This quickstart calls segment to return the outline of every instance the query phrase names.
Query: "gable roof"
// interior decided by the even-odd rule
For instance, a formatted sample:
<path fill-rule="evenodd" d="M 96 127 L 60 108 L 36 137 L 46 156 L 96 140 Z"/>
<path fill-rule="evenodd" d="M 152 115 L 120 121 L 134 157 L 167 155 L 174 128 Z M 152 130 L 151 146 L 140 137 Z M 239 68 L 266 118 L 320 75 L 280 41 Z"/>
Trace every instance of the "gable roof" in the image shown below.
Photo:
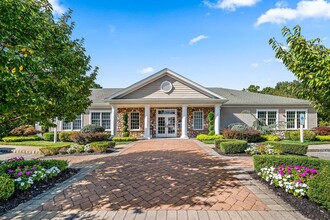
<path fill-rule="evenodd" d="M 91 96 L 90 94 L 89 98 L 93 103 L 104 103 L 104 99 L 124 89 L 122 88 L 102 88 L 100 89 L 91 89 Z"/>
<path fill-rule="evenodd" d="M 116 93 L 105 98 L 105 101 L 108 101 L 116 99 L 120 99 L 129 94 L 155 81 L 160 78 L 165 76 L 169 76 L 187 85 L 195 90 L 212 98 L 222 100 L 220 101 L 224 102 L 228 100 L 219 94 L 215 93 L 196 83 L 190 80 L 171 70 L 167 68 L 164 69 L 126 88 L 121 90 Z"/>

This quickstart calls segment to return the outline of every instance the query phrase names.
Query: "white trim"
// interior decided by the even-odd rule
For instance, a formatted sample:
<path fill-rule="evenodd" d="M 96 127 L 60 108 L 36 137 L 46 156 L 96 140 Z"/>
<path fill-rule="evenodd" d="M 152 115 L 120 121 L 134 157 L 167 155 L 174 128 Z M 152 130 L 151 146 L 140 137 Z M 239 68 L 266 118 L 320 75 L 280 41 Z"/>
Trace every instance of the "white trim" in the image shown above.
<path fill-rule="evenodd" d="M 276 127 L 277 127 L 279 120 L 279 110 L 277 109 L 256 109 L 256 117 L 259 121 L 258 114 L 258 112 L 263 112 L 261 111 L 267 112 L 266 117 L 266 125 L 268 125 L 268 112 L 272 111 L 275 112 L 276 112 L 276 119 L 275 124 L 276 122 Z"/>
<path fill-rule="evenodd" d="M 203 110 L 199 110 L 197 111 L 193 111 L 193 130 L 199 131 L 204 130 L 204 111 Z M 202 114 L 202 128 L 200 129 L 196 129 L 195 126 L 195 112 L 201 112 Z"/>
<path fill-rule="evenodd" d="M 140 125 L 141 119 L 141 115 L 139 111 L 131 111 L 129 114 L 129 131 L 141 131 L 141 126 Z M 139 119 L 138 117 L 139 121 L 139 125 L 138 123 L 139 127 L 138 129 L 131 129 L 131 117 L 132 119 L 131 114 L 134 113 L 138 113 L 139 115 Z"/>
<path fill-rule="evenodd" d="M 111 112 L 113 111 L 109 110 L 89 110 L 89 124 L 92 124 L 92 113 L 101 113 L 105 112 L 110 113 L 110 129 L 105 129 L 105 131 L 111 131 L 111 122 L 112 124 L 111 116 Z M 102 126 L 102 117 L 100 114 L 100 126 Z"/>
<path fill-rule="evenodd" d="M 198 91 L 209 95 L 217 98 L 223 101 L 227 101 L 229 100 L 213 92 L 194 82 L 167 68 L 166 68 L 162 70 L 130 86 L 116 93 L 109 97 L 104 99 L 106 101 L 111 101 L 115 98 L 119 98 L 132 92 L 133 92 L 147 84 L 152 82 L 166 75 L 168 75 L 172 77 L 180 80 L 194 88 Z"/>
<path fill-rule="evenodd" d="M 297 127 L 297 120 L 299 119 L 297 115 L 297 111 L 305 111 L 305 125 L 303 129 L 306 130 L 308 130 L 308 109 L 285 109 L 285 119 L 286 125 L 285 130 L 294 130 L 301 129 Z M 287 112 L 289 111 L 294 111 L 295 113 L 295 128 L 287 128 Z"/>
<path fill-rule="evenodd" d="M 177 137 L 177 109 L 160 109 L 156 109 L 156 137 Z M 168 117 L 175 117 L 175 124 L 174 122 L 175 133 L 173 134 L 168 134 L 168 129 L 169 128 L 165 127 L 165 134 L 159 134 L 158 131 L 158 118 L 160 117 L 164 117 L 167 121 Z M 176 112 L 173 114 L 158 114 L 158 111 L 160 110 L 173 110 Z M 166 122 L 165 120 L 165 124 Z"/>
<path fill-rule="evenodd" d="M 164 92 L 165 93 L 169 93 L 173 88 L 173 87 L 172 83 L 166 80 L 162 82 L 160 86 L 160 90 Z M 166 83 L 170 85 L 170 89 L 166 91 L 166 90 L 163 89 L 163 85 Z"/>
<path fill-rule="evenodd" d="M 71 129 L 63 129 L 63 126 L 64 120 L 60 120 L 60 131 L 78 131 L 82 129 L 83 127 L 83 114 L 80 114 L 81 120 L 81 124 L 80 129 L 73 129 L 73 121 L 69 122 L 67 122 L 71 124 Z M 76 120 L 75 118 L 74 120 Z"/>

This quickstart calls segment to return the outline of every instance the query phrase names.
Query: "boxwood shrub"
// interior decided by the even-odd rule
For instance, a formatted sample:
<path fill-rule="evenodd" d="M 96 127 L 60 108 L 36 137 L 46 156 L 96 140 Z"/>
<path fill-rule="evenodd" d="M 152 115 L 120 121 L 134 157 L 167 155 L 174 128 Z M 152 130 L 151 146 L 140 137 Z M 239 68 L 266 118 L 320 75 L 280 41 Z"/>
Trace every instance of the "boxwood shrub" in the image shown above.
<path fill-rule="evenodd" d="M 126 142 L 135 141 L 138 139 L 135 137 L 114 137 L 113 136 L 112 141 L 119 142 Z"/>
<path fill-rule="evenodd" d="M 279 136 L 275 135 L 265 134 L 267 135 L 261 135 L 261 140 L 264 141 L 280 141 L 281 140 Z"/>
<path fill-rule="evenodd" d="M 299 141 L 300 139 L 300 131 L 298 130 L 296 131 L 289 131 L 285 132 L 285 138 L 290 140 Z M 303 131 L 304 135 L 304 140 L 311 141 L 315 140 L 315 136 L 316 136 L 314 132 L 313 131 L 309 131 L 305 130 Z"/>
<path fill-rule="evenodd" d="M 326 208 L 324 209 L 330 210 L 330 165 L 328 165 L 323 168 L 319 174 L 310 180 L 308 184 L 309 188 L 307 192 L 307 197 L 308 195 L 309 199 L 321 205 L 321 207 Z"/>
<path fill-rule="evenodd" d="M 201 134 L 197 135 L 196 139 L 200 141 L 207 141 L 219 139 L 223 139 L 223 136 L 221 135 L 212 135 Z"/>
<path fill-rule="evenodd" d="M 229 154 L 243 153 L 246 150 L 247 146 L 247 141 L 241 140 L 234 140 L 230 141 L 220 142 L 220 150 L 222 153 Z"/>
<path fill-rule="evenodd" d="M 261 168 L 266 167 L 274 166 L 275 167 L 282 165 L 282 164 L 287 165 L 294 165 L 294 166 L 298 165 L 315 168 L 315 169 L 319 170 L 323 167 L 327 165 L 330 166 L 330 161 L 326 160 L 321 160 L 321 159 L 304 156 L 290 155 L 254 155 L 253 157 L 254 167 L 257 172 L 259 172 Z"/>
<path fill-rule="evenodd" d="M 250 142 L 256 142 L 260 141 L 261 137 L 261 132 L 252 129 L 250 130 L 236 130 L 224 129 L 223 131 L 222 129 L 223 138 L 228 139 L 233 139 L 244 140 Z"/>
<path fill-rule="evenodd" d="M 55 155 L 59 154 L 60 150 L 67 150 L 70 146 L 69 144 L 68 146 L 52 147 L 45 147 L 39 148 L 40 152 L 45 155 Z"/>
<path fill-rule="evenodd" d="M 101 142 L 93 142 L 89 144 L 92 150 L 95 152 L 99 153 L 106 152 L 108 148 L 113 148 L 115 146 L 115 142 L 113 141 L 105 141 Z"/>
<path fill-rule="evenodd" d="M 279 142 L 275 142 L 267 141 L 266 143 L 271 145 L 276 149 L 280 150 L 282 153 L 287 154 L 305 155 L 307 153 L 308 145 L 309 144 L 299 143 L 293 143 Z"/>
<path fill-rule="evenodd" d="M 106 129 L 101 126 L 92 124 L 90 124 L 85 126 L 81 129 L 81 133 L 91 133 L 104 132 L 105 130 Z"/>
<path fill-rule="evenodd" d="M 5 137 L 1 139 L 5 142 L 15 142 L 30 141 L 37 141 L 44 140 L 41 137 L 37 136 L 8 136 L 10 137 Z"/>
<path fill-rule="evenodd" d="M 220 143 L 225 142 L 231 141 L 235 141 L 238 139 L 218 139 L 214 140 L 214 143 L 216 148 L 220 148 Z"/>
<path fill-rule="evenodd" d="M 44 134 L 43 132 L 43 137 L 45 141 L 53 141 L 54 139 L 54 132 L 45 132 Z M 59 140 L 59 135 L 57 132 L 57 137 Z"/>
<path fill-rule="evenodd" d="M 79 144 L 85 144 L 93 142 L 101 141 L 105 141 L 108 140 L 111 135 L 107 133 L 73 133 L 75 134 L 71 134 L 70 138 L 76 143 Z"/>
<path fill-rule="evenodd" d="M 318 135 L 314 138 L 317 140 L 322 141 L 330 141 L 330 135 L 320 136 L 322 135 Z"/>
<path fill-rule="evenodd" d="M 14 179 L 12 179 L 7 175 L 1 175 L 0 178 L 0 201 L 5 200 L 11 197 L 13 194 L 15 190 Z"/>

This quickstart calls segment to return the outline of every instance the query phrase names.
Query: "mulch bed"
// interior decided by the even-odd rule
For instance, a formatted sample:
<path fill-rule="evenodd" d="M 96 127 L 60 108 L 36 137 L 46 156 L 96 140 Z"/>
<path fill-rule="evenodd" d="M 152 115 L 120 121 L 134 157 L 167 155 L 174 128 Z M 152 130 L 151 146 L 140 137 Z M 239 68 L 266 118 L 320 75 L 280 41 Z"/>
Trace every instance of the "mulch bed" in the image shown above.
<path fill-rule="evenodd" d="M 321 220 L 330 219 L 330 212 L 322 208 L 316 203 L 312 201 L 305 197 L 299 198 L 293 195 L 288 193 L 283 189 L 270 184 L 266 181 L 258 176 L 255 172 L 251 172 L 250 174 L 254 179 L 258 180 L 268 187 L 270 189 L 278 196 L 282 198 L 282 199 L 293 207 L 306 217 L 315 220 Z"/>
<path fill-rule="evenodd" d="M 26 202 L 40 194 L 45 192 L 62 182 L 79 172 L 79 169 L 75 169 L 69 168 L 60 173 L 55 177 L 50 179 L 37 182 L 30 188 L 26 190 L 18 190 L 8 199 L 4 201 L 0 201 L 0 216 L 7 212 L 9 210 L 14 208 L 20 204 Z"/>
<path fill-rule="evenodd" d="M 118 151 L 114 149 L 110 149 L 105 152 L 101 153 L 94 153 L 96 152 L 90 153 L 84 152 L 80 153 L 66 154 L 49 155 L 43 155 L 46 157 L 50 157 L 55 158 L 60 157 L 73 156 L 77 157 L 75 156 L 82 156 L 97 155 L 101 155 L 113 153 Z"/>
<path fill-rule="evenodd" d="M 227 154 L 223 153 L 217 148 L 211 148 L 220 155 L 222 156 L 235 157 L 252 157 L 252 155 L 245 153 L 231 154 Z"/>

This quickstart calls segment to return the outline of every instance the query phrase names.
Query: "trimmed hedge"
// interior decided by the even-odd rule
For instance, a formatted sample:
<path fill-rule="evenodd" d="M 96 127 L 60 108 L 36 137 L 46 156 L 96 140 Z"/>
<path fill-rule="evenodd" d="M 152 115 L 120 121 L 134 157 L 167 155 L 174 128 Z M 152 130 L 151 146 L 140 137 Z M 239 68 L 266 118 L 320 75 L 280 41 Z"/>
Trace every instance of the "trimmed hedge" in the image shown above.
<path fill-rule="evenodd" d="M 330 141 L 330 135 L 320 136 L 322 135 L 318 135 L 314 138 L 317 140 L 322 141 Z"/>
<path fill-rule="evenodd" d="M 95 152 L 99 153 L 106 152 L 108 148 L 113 148 L 115 146 L 115 142 L 113 141 L 106 141 L 102 142 L 93 142 L 89 144 L 92 150 Z"/>
<path fill-rule="evenodd" d="M 43 132 L 43 137 L 45 141 L 53 141 L 54 139 L 54 132 L 45 132 L 44 134 Z M 59 140 L 59 135 L 57 132 L 57 137 Z"/>
<path fill-rule="evenodd" d="M 60 150 L 66 150 L 71 147 L 70 146 L 69 144 L 68 146 L 54 147 L 45 147 L 39 148 L 40 152 L 45 155 L 56 155 L 60 153 Z"/>
<path fill-rule="evenodd" d="M 279 136 L 275 135 L 271 135 L 267 134 L 265 135 L 261 135 L 261 139 L 264 141 L 280 141 L 281 140 Z"/>
<path fill-rule="evenodd" d="M 261 132 L 260 132 L 256 130 L 236 130 L 224 129 L 223 131 L 222 129 L 223 138 L 226 139 L 233 139 L 244 140 L 250 142 L 256 142 L 260 141 L 261 137 Z"/>
<path fill-rule="evenodd" d="M 299 141 L 300 139 L 300 131 L 298 130 L 296 131 L 289 131 L 285 132 L 285 138 L 290 140 Z M 304 135 L 304 140 L 308 141 L 312 141 L 315 140 L 315 136 L 316 136 L 314 132 L 313 131 L 309 131 L 305 130 L 303 131 Z"/>
<path fill-rule="evenodd" d="M 233 141 L 221 142 L 220 145 L 220 150 L 222 153 L 229 154 L 243 153 L 247 148 L 247 141 L 241 140 L 231 140 Z"/>
<path fill-rule="evenodd" d="M 277 142 L 267 141 L 266 143 L 271 145 L 276 149 L 280 150 L 282 153 L 287 154 L 305 155 L 307 153 L 308 145 L 303 143 L 293 143 Z"/>
<path fill-rule="evenodd" d="M 37 141 L 44 140 L 40 137 L 36 136 L 8 136 L 10 137 L 5 137 L 1 139 L 5 142 L 15 142 L 30 141 Z"/>
<path fill-rule="evenodd" d="M 105 141 L 108 140 L 111 135 L 107 133 L 73 133 L 75 134 L 71 134 L 70 138 L 76 143 L 79 144 L 85 144 L 93 142 L 101 141 Z"/>
<path fill-rule="evenodd" d="M 216 148 L 220 148 L 220 143 L 224 142 L 233 141 L 237 141 L 237 139 L 215 139 L 214 142 Z"/>
<path fill-rule="evenodd" d="M 72 137 L 72 135 L 80 133 L 79 131 L 63 131 L 59 133 L 59 140 L 63 142 L 73 142 L 71 135 Z"/>
<path fill-rule="evenodd" d="M 307 197 L 308 195 L 309 199 L 321 205 L 321 207 L 326 208 L 324 209 L 330 210 L 330 166 L 325 166 L 318 175 L 311 179 L 308 184 L 309 188 L 307 192 Z"/>
<path fill-rule="evenodd" d="M 330 161 L 321 159 L 304 156 L 290 155 L 254 155 L 253 157 L 254 167 L 257 172 L 259 172 L 261 168 L 265 167 L 269 167 L 271 166 L 276 167 L 282 165 L 282 164 L 287 165 L 291 165 L 295 166 L 297 165 L 315 168 L 315 169 L 319 170 L 323 167 L 326 166 L 330 166 Z"/>
<path fill-rule="evenodd" d="M 5 200 L 9 198 L 14 194 L 15 188 L 15 182 L 13 178 L 12 180 L 9 176 L 5 175 L 2 175 L 4 176 L 0 176 L 0 201 L 3 200 Z"/>
<path fill-rule="evenodd" d="M 93 133 L 104 132 L 105 130 L 106 129 L 101 126 L 92 124 L 90 124 L 85 126 L 81 129 L 81 133 Z"/>
<path fill-rule="evenodd" d="M 223 136 L 221 135 L 212 135 L 201 134 L 197 135 L 196 139 L 200 141 L 206 141 L 219 139 L 223 139 Z"/>
<path fill-rule="evenodd" d="M 112 141 L 119 142 L 124 142 L 135 141 L 138 139 L 135 137 L 114 137 L 113 136 Z"/>

